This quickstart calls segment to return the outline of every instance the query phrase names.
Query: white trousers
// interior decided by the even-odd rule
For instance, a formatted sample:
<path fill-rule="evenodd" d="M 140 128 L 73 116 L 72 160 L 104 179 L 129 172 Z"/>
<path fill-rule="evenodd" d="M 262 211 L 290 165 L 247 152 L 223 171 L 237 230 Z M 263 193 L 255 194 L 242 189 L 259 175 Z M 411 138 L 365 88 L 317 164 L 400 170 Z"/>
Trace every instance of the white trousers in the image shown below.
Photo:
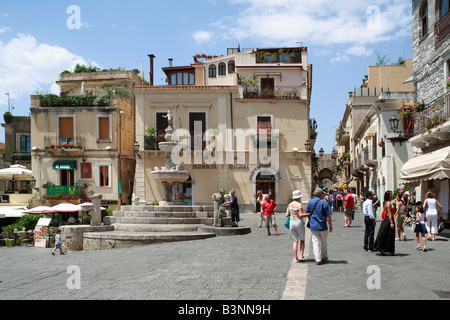
<path fill-rule="evenodd" d="M 311 231 L 312 237 L 313 251 L 315 258 L 315 262 L 320 262 L 324 259 L 328 257 L 327 250 L 327 242 L 328 230 L 324 230 L 326 231 Z"/>

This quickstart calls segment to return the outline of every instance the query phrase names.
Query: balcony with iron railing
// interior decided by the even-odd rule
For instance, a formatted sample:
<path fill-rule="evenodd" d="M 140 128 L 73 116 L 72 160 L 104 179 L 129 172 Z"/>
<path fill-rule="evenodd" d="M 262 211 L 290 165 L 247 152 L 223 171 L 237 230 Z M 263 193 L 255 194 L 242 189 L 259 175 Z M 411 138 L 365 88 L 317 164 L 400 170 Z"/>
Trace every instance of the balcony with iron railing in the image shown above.
<path fill-rule="evenodd" d="M 438 47 L 447 37 L 450 33 L 450 12 L 447 12 L 435 25 L 434 27 L 435 31 L 435 47 Z"/>
<path fill-rule="evenodd" d="M 46 149 L 49 150 L 80 150 L 84 148 L 85 148 L 85 139 L 81 137 L 70 137 L 66 138 L 56 137 L 44 137 L 44 144 Z"/>
<path fill-rule="evenodd" d="M 30 151 L 12 150 L 11 153 L 11 163 L 16 163 L 16 161 L 31 161 L 31 153 Z"/>
<path fill-rule="evenodd" d="M 280 86 L 268 87 L 252 86 L 244 85 L 241 98 L 246 99 L 263 99 L 284 101 L 301 100 L 306 100 L 307 96 L 306 86 Z"/>
<path fill-rule="evenodd" d="M 364 165 L 370 167 L 375 167 L 378 165 L 377 154 L 377 149 L 376 147 L 368 146 L 363 149 L 362 158 L 362 165 Z"/>
<path fill-rule="evenodd" d="M 423 110 L 417 110 L 413 113 L 412 118 L 412 123 L 407 133 L 407 137 L 412 138 L 419 135 L 424 134 L 431 133 L 432 129 L 436 128 L 450 120 L 450 91 L 440 97 L 429 104 L 423 107 Z"/>
<path fill-rule="evenodd" d="M 256 54 L 256 63 L 301 63 L 302 61 L 301 51 L 297 49 L 285 49 L 287 50 L 279 49 L 268 49 L 264 50 L 259 49 Z"/>

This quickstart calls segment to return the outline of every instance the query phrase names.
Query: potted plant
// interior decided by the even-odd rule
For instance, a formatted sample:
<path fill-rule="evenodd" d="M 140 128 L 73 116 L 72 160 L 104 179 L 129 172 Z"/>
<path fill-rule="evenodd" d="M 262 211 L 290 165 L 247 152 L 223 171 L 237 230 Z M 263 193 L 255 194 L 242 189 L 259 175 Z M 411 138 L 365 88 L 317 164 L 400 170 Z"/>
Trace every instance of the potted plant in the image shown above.
<path fill-rule="evenodd" d="M 156 145 L 158 141 L 156 129 L 153 127 L 149 127 L 145 130 L 146 134 L 144 138 L 145 148 L 145 150 L 156 150 Z"/>
<path fill-rule="evenodd" d="M 414 109 L 410 107 L 406 107 L 402 109 L 403 110 L 399 112 L 400 119 L 407 120 L 411 119 L 413 110 Z"/>
<path fill-rule="evenodd" d="M 423 98 L 421 102 L 416 102 L 416 103 L 413 108 L 414 111 L 417 112 L 423 111 L 425 108 L 425 104 Z"/>
<path fill-rule="evenodd" d="M 4 116 L 4 120 L 6 124 L 10 124 L 12 122 L 13 116 L 10 112 L 6 111 L 8 112 L 5 112 L 3 118 Z"/>

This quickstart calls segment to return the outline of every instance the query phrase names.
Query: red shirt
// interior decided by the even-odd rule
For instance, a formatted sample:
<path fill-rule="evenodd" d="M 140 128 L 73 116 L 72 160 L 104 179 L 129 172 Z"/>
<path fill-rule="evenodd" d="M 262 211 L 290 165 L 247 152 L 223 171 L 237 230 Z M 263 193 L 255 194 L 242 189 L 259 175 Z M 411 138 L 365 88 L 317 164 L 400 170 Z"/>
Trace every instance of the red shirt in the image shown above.
<path fill-rule="evenodd" d="M 273 215 L 275 207 L 277 207 L 277 203 L 271 199 L 268 200 L 270 201 L 265 200 L 262 205 L 262 208 L 265 216 Z"/>
<path fill-rule="evenodd" d="M 351 193 L 347 193 L 346 197 L 345 198 L 345 203 L 346 201 L 345 208 L 354 209 L 354 198 Z"/>

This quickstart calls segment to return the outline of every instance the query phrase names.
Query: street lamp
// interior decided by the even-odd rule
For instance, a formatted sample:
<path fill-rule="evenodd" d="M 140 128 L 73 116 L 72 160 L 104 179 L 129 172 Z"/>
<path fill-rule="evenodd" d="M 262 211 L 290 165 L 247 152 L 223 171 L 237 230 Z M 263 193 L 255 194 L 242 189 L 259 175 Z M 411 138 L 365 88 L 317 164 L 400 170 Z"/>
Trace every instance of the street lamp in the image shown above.
<path fill-rule="evenodd" d="M 399 122 L 398 118 L 394 115 L 389 121 L 391 129 L 392 130 L 395 132 L 399 131 L 398 130 Z"/>
<path fill-rule="evenodd" d="M 307 140 L 305 144 L 305 150 L 308 152 L 312 151 L 311 150 L 311 144 L 309 140 Z"/>
<path fill-rule="evenodd" d="M 30 181 L 30 185 L 34 188 L 36 184 L 36 179 L 33 177 L 31 177 Z"/>
<path fill-rule="evenodd" d="M 142 157 L 138 154 L 140 148 L 140 144 L 139 146 L 138 142 L 135 142 L 134 145 L 134 151 L 136 155 L 140 158 Z"/>
<path fill-rule="evenodd" d="M 324 155 L 324 150 L 322 147 L 319 152 L 320 157 L 322 158 Z"/>

